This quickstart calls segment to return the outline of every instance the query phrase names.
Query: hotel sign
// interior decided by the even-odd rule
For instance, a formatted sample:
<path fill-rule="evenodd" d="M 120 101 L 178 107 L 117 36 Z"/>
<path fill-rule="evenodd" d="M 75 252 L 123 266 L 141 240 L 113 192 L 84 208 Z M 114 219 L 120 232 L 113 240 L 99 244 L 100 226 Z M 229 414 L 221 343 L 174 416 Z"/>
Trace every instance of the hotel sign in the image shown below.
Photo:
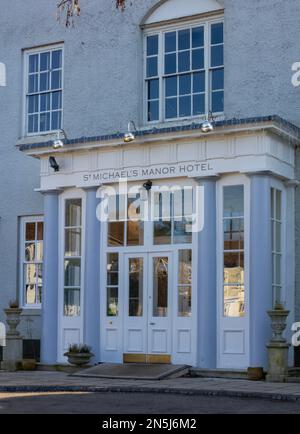
<path fill-rule="evenodd" d="M 93 185 L 117 182 L 123 179 L 127 179 L 127 181 L 168 178 L 179 177 L 198 177 L 206 175 L 215 175 L 214 170 L 210 163 L 204 162 L 192 162 L 188 163 L 179 163 L 171 165 L 158 165 L 146 167 L 142 167 L 121 169 L 109 169 L 97 171 L 92 173 L 83 174 L 83 185 Z"/>

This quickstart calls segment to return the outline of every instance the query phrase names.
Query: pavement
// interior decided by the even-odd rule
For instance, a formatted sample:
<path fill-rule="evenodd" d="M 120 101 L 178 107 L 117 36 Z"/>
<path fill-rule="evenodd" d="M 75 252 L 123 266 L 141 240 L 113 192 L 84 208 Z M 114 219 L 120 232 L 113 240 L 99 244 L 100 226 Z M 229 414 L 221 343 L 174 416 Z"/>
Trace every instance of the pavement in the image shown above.
<path fill-rule="evenodd" d="M 197 378 L 186 377 L 156 381 L 120 379 L 92 378 L 87 378 L 75 377 L 63 372 L 44 371 L 24 372 L 20 371 L 15 373 L 11 373 L 0 371 L 0 393 L 3 392 L 15 393 L 20 392 L 83 392 L 94 393 L 98 392 L 149 393 L 174 394 L 222 397 L 254 398 L 287 401 L 300 401 L 300 383 L 277 383 L 255 382 L 244 380 Z"/>

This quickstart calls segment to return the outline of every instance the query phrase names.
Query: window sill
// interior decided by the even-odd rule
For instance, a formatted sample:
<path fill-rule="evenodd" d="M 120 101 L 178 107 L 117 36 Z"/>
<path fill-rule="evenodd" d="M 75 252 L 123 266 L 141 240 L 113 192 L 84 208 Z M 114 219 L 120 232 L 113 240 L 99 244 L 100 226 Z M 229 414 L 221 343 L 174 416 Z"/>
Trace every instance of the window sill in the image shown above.
<path fill-rule="evenodd" d="M 143 127 L 144 129 L 148 129 L 150 130 L 155 128 L 159 129 L 162 128 L 175 127 L 179 127 L 189 125 L 193 123 L 200 123 L 204 121 L 207 117 L 206 115 L 202 115 L 200 116 L 196 116 L 179 119 L 173 119 L 161 121 L 145 122 L 144 121 Z M 223 111 L 222 113 L 217 113 L 213 114 L 214 121 L 221 121 L 225 120 L 225 116 Z"/>
<path fill-rule="evenodd" d="M 31 144 L 44 142 L 51 141 L 55 140 L 57 137 L 57 131 L 53 131 L 53 132 L 41 134 L 36 134 L 23 136 L 18 138 L 17 142 L 17 146 L 24 144 Z"/>

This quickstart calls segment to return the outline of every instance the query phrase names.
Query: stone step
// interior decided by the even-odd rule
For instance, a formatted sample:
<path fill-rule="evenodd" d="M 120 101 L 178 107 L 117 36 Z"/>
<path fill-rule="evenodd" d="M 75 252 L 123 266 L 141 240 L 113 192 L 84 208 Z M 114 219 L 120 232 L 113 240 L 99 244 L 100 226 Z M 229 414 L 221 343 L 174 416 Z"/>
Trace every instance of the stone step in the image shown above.
<path fill-rule="evenodd" d="M 246 379 L 248 378 L 246 370 L 239 370 L 217 369 L 208 369 L 194 368 L 190 368 L 190 376 L 192 377 L 209 378 L 214 378 L 235 379 Z"/>

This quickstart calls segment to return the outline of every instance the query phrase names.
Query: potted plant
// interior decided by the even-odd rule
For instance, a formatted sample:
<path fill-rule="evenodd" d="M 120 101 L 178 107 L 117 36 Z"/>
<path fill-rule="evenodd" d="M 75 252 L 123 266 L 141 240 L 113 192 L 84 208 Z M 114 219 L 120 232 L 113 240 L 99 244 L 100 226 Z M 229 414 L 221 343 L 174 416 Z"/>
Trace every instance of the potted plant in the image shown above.
<path fill-rule="evenodd" d="M 68 351 L 63 355 L 68 358 L 68 362 L 73 365 L 79 366 L 83 366 L 89 364 L 90 360 L 94 355 L 91 351 L 90 347 L 84 344 L 71 344 L 68 349 Z"/>
<path fill-rule="evenodd" d="M 19 304 L 17 300 L 11 300 L 9 304 L 9 308 L 5 309 L 4 310 L 4 311 L 6 315 L 6 321 L 9 326 L 9 329 L 7 333 L 8 336 L 19 336 L 19 332 L 17 328 L 20 322 L 20 316 L 22 312 L 22 308 L 19 308 Z"/>

